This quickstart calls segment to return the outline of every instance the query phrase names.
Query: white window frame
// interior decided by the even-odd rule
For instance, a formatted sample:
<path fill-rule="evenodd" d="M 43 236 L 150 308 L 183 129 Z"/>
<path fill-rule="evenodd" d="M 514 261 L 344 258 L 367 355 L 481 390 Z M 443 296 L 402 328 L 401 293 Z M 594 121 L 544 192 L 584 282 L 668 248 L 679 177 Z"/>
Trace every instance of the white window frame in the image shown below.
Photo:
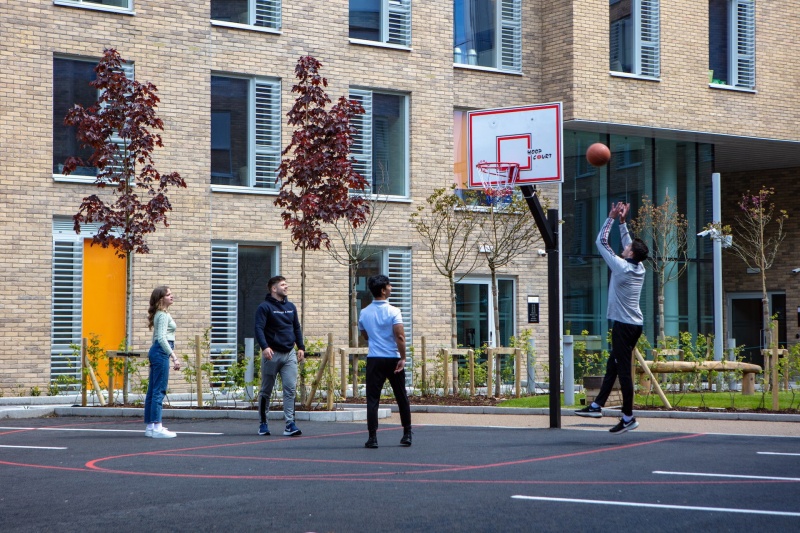
<path fill-rule="evenodd" d="M 351 87 L 349 91 L 349 98 L 358 101 L 366 111 L 362 114 L 355 116 L 351 122 L 357 131 L 354 137 L 354 142 L 351 149 L 351 155 L 356 161 L 353 167 L 370 185 L 369 196 L 378 196 L 389 199 L 396 198 L 409 198 L 409 98 L 407 94 L 388 91 L 375 91 L 368 89 L 355 88 Z M 404 160 L 403 175 L 397 178 L 403 180 L 403 193 L 399 195 L 390 195 L 383 191 L 372 191 L 373 175 L 373 153 L 374 148 L 372 140 L 374 125 L 372 98 L 375 93 L 393 95 L 401 98 L 404 124 L 403 154 Z"/>
<path fill-rule="evenodd" d="M 380 4 L 380 40 L 375 41 L 366 39 L 349 38 L 349 42 L 354 44 L 377 45 L 393 48 L 410 49 L 412 32 L 412 0 L 377 0 Z"/>
<path fill-rule="evenodd" d="M 79 183 L 88 184 L 94 184 L 97 180 L 96 176 L 80 176 L 73 174 L 67 175 L 55 173 L 52 175 L 55 182 Z M 127 78 L 132 80 L 135 79 L 135 67 L 134 63 L 128 62 L 123 62 L 121 67 Z M 57 56 L 59 59 L 94 64 L 100 60 L 95 60 L 83 58 L 65 57 Z M 123 145 L 123 139 L 116 135 L 113 135 L 109 139 L 119 145 Z M 101 92 L 102 91 L 98 91 L 98 97 Z"/>
<path fill-rule="evenodd" d="M 248 159 L 248 185 L 233 185 L 211 184 L 211 190 L 219 192 L 241 192 L 255 194 L 277 194 L 280 188 L 280 183 L 276 181 L 278 167 L 281 160 L 281 129 L 282 125 L 281 104 L 281 83 L 280 79 L 261 77 L 250 77 L 211 73 L 216 77 L 248 80 Z M 271 108 L 266 102 L 273 102 Z"/>
<path fill-rule="evenodd" d="M 522 70 L 521 0 L 498 0 L 496 4 L 495 24 L 496 32 L 496 39 L 494 46 L 496 67 L 487 67 L 469 64 L 469 52 L 458 47 L 454 47 L 454 67 L 467 68 L 520 74 Z"/>
<path fill-rule="evenodd" d="M 631 0 L 632 12 L 632 36 L 633 40 L 632 47 L 633 56 L 632 60 L 631 73 L 610 70 L 610 74 L 618 76 L 641 77 L 651 79 L 660 79 L 660 0 Z M 609 45 L 611 49 L 613 41 L 610 28 L 609 37 Z"/>
<path fill-rule="evenodd" d="M 728 47 L 729 57 L 728 61 L 731 85 L 738 88 L 754 89 L 755 85 L 755 9 L 754 0 L 730 0 L 728 28 L 729 40 Z"/>
<path fill-rule="evenodd" d="M 210 19 L 212 25 L 259 31 L 280 34 L 282 27 L 282 0 L 248 0 L 248 18 L 247 22 L 241 22 L 225 21 Z"/>
<path fill-rule="evenodd" d="M 92 10 L 102 11 L 126 14 L 134 14 L 134 0 L 127 0 L 128 7 L 110 6 L 87 1 L 88 0 L 53 0 L 54 5 L 69 7 L 74 7 Z"/>

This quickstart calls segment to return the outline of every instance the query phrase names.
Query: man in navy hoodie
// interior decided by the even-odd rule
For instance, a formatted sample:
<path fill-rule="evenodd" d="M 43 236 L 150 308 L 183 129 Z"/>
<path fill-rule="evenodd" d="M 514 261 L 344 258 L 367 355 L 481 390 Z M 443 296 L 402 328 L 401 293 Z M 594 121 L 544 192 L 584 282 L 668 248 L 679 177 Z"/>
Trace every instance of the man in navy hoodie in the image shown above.
<path fill-rule="evenodd" d="M 270 435 L 267 420 L 269 404 L 277 374 L 280 373 L 283 387 L 283 406 L 285 421 L 284 436 L 298 436 L 302 434 L 294 422 L 294 410 L 299 362 L 303 361 L 305 347 L 296 307 L 287 299 L 288 285 L 284 276 L 275 276 L 268 280 L 268 294 L 257 310 L 255 320 L 255 338 L 262 350 L 261 367 L 261 385 L 259 397 L 259 410 L 260 420 L 259 435 Z"/>

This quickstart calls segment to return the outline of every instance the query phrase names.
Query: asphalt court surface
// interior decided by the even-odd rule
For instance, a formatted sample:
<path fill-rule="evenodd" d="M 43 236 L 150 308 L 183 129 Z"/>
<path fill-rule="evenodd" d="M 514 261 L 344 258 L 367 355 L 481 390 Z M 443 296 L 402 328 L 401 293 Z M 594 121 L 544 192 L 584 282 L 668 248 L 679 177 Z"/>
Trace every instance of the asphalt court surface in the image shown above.
<path fill-rule="evenodd" d="M 279 421 L 270 424 L 273 436 L 259 437 L 253 420 L 173 420 L 166 423 L 179 436 L 174 439 L 145 439 L 140 419 L 62 417 L 0 421 L 0 530 L 5 531 L 205 531 L 258 529 L 274 531 L 600 531 L 755 530 L 800 527 L 800 437 L 653 432 L 641 429 L 620 435 L 609 435 L 607 427 L 589 424 L 565 429 L 490 427 L 415 426 L 413 447 L 399 447 L 402 428 L 382 422 L 377 450 L 365 450 L 366 423 L 301 423 L 302 437 L 283 437 Z"/>

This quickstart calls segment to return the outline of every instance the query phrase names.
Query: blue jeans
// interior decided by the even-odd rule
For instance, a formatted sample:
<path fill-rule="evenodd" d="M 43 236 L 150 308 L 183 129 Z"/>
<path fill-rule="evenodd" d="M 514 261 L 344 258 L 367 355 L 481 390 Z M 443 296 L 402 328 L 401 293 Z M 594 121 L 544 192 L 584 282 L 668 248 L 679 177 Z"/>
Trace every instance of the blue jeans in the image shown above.
<path fill-rule="evenodd" d="M 150 349 L 148 354 L 149 364 L 149 372 L 148 387 L 144 405 L 144 420 L 146 424 L 155 423 L 160 423 L 162 419 L 162 403 L 167 391 L 169 375 L 169 353 L 165 352 L 159 343 L 154 343 Z M 170 347 L 174 348 L 174 341 L 168 341 Z"/>

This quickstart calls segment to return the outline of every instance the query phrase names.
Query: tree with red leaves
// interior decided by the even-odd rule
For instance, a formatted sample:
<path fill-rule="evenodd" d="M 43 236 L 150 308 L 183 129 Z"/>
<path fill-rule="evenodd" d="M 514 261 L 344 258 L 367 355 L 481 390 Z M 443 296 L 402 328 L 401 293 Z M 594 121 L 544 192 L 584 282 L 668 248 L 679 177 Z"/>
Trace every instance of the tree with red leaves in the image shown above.
<path fill-rule="evenodd" d="M 303 56 L 298 61 L 294 71 L 298 82 L 291 90 L 298 95 L 292 108 L 287 115 L 289 125 L 296 127 L 290 143 L 282 153 L 285 157 L 280 164 L 277 177 L 282 183 L 275 205 L 283 208 L 282 217 L 285 227 L 290 230 L 292 241 L 301 252 L 301 323 L 304 324 L 305 300 L 305 267 L 306 251 L 330 247 L 330 239 L 322 224 L 331 224 L 344 217 L 355 228 L 364 223 L 370 208 L 361 195 L 350 192 L 368 190 L 369 184 L 353 167 L 354 160 L 350 154 L 356 130 L 350 123 L 354 116 L 365 112 L 361 105 L 343 96 L 327 111 L 326 107 L 331 101 L 325 90 L 328 80 L 320 75 L 321 62 L 310 56 Z"/>
<path fill-rule="evenodd" d="M 127 78 L 122 68 L 124 61 L 115 49 L 106 49 L 101 60 L 95 68 L 96 79 L 89 84 L 98 90 L 98 101 L 87 109 L 77 104 L 67 113 L 65 124 L 77 127 L 77 138 L 82 146 L 94 150 L 87 161 L 72 156 L 65 162 L 63 174 L 68 175 L 78 167 L 93 167 L 97 169 L 95 184 L 100 190 L 112 188 L 112 198 L 95 194 L 83 198 L 78 213 L 73 216 L 75 232 L 80 234 L 81 224 L 101 223 L 91 243 L 114 248 L 118 256 L 126 258 L 126 352 L 131 340 L 132 293 L 131 289 L 132 253 L 150 253 L 145 236 L 156 231 L 157 224 L 168 226 L 167 213 L 173 209 L 166 194 L 169 187 L 186 187 L 186 183 L 177 172 L 161 175 L 153 164 L 152 154 L 155 147 L 163 147 L 161 136 L 152 130 L 163 131 L 163 122 L 155 113 L 159 100 L 156 87 L 150 83 L 143 83 Z"/>

